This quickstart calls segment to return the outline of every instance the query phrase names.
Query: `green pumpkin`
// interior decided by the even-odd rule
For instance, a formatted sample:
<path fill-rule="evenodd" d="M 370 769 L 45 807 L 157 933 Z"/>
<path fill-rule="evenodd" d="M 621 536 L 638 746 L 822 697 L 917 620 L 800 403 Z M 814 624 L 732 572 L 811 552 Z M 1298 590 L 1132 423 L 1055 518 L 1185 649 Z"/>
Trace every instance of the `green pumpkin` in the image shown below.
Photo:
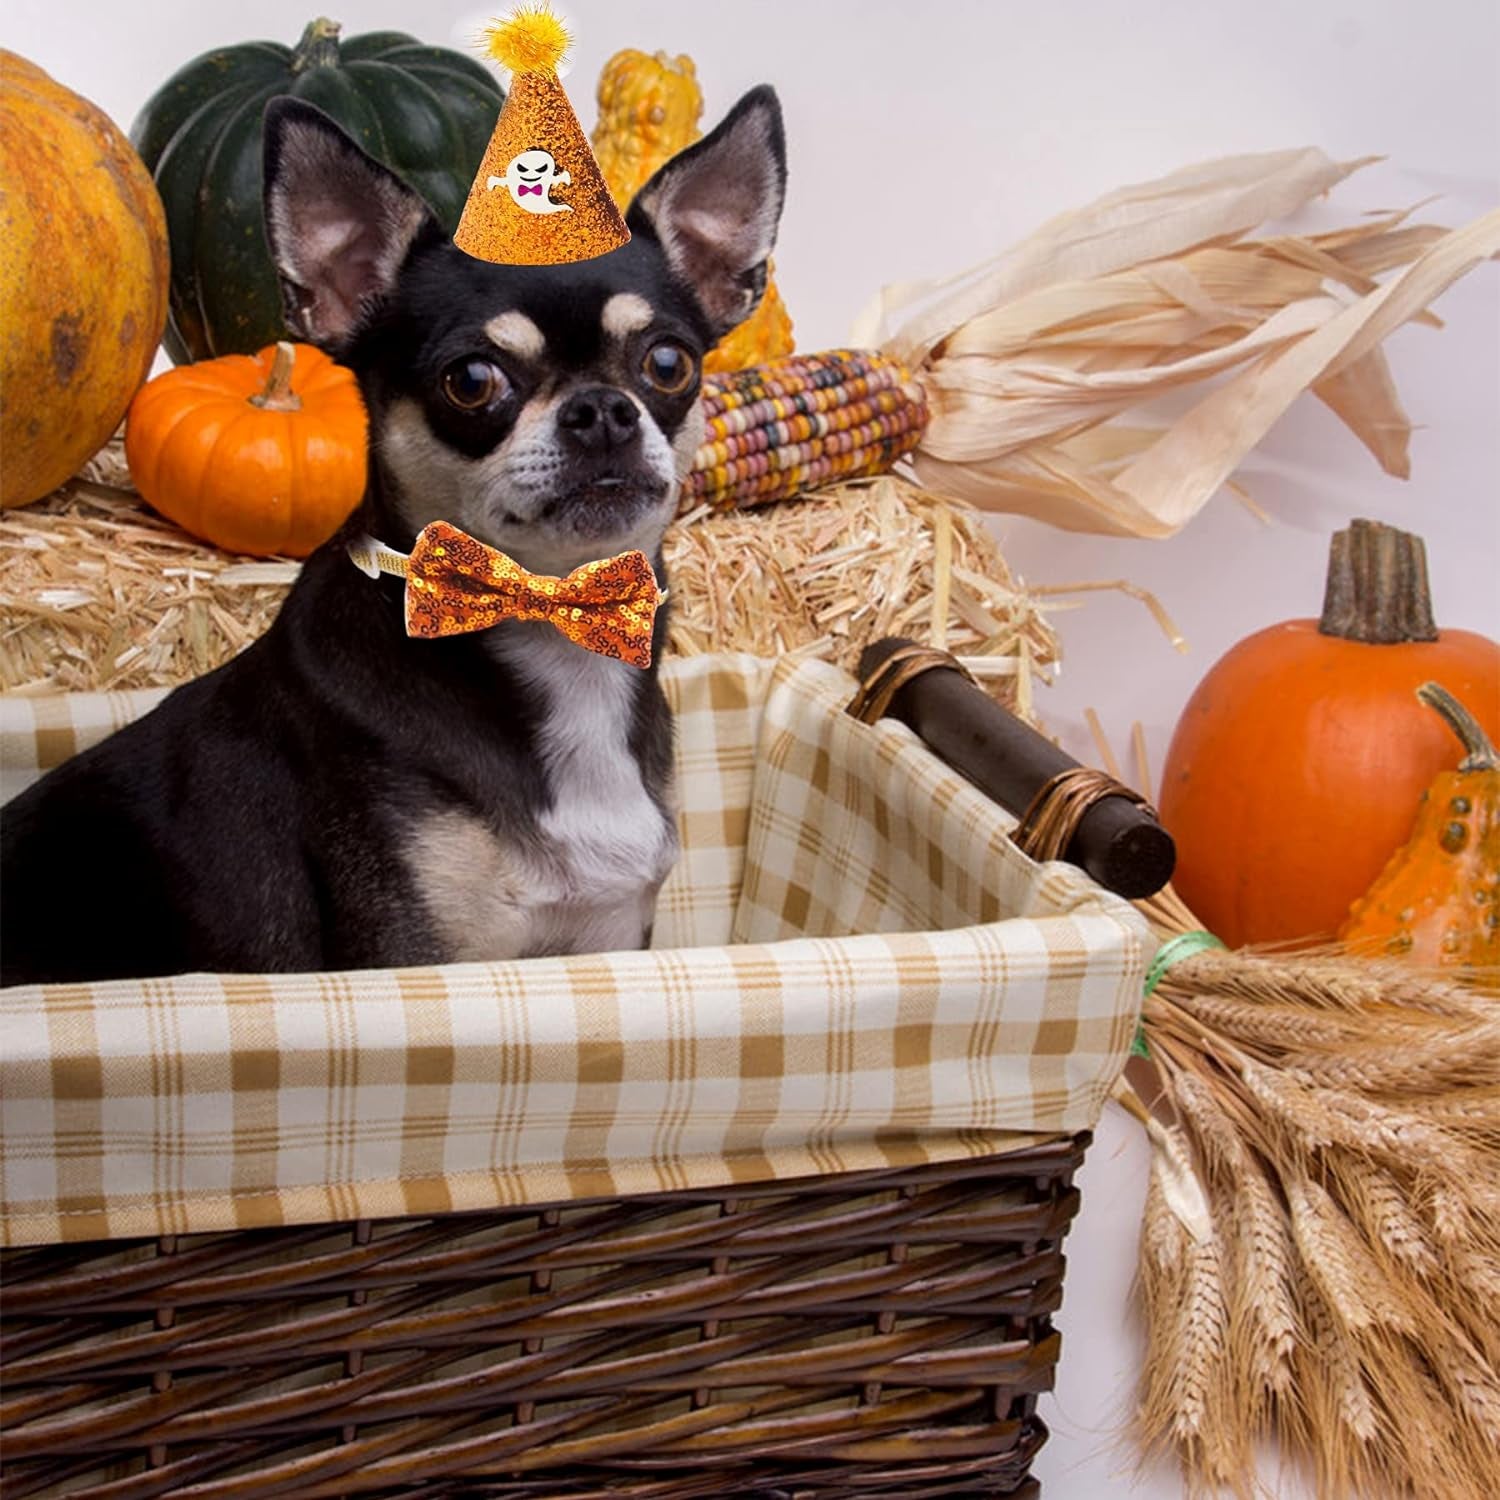
<path fill-rule="evenodd" d="M 170 315 L 163 342 L 178 363 L 233 353 L 251 353 L 285 336 L 279 287 L 266 244 L 262 216 L 262 116 L 267 101 L 280 94 L 296 95 L 324 110 L 373 156 L 388 165 L 425 198 L 452 233 L 505 98 L 495 78 L 475 60 L 389 30 L 339 40 L 339 24 L 321 18 L 310 23 L 296 48 L 257 41 L 209 52 L 183 67 L 149 100 L 132 127 L 131 140 L 153 174 L 166 211 L 171 253 Z"/>

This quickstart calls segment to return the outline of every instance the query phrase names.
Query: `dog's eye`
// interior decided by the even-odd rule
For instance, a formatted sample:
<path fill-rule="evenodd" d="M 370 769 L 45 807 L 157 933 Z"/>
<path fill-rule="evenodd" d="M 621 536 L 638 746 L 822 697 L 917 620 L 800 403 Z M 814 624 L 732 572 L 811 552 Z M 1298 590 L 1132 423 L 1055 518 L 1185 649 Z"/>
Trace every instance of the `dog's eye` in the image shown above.
<path fill-rule="evenodd" d="M 662 341 L 652 346 L 643 359 L 643 372 L 649 383 L 664 394 L 677 395 L 685 391 L 691 383 L 696 373 L 696 367 L 692 356 L 684 347 L 672 341 Z"/>
<path fill-rule="evenodd" d="M 457 362 L 448 368 L 442 376 L 441 386 L 445 399 L 453 406 L 464 411 L 476 411 L 497 401 L 509 393 L 509 382 L 502 369 L 489 361 L 471 359 Z"/>

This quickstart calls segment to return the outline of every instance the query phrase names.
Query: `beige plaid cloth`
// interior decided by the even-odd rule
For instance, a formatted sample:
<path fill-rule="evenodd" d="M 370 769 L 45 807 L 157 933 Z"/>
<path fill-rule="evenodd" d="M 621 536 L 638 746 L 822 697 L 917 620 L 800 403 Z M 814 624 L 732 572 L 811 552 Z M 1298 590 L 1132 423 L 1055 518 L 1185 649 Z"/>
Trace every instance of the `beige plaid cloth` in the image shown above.
<path fill-rule="evenodd" d="M 1065 865 L 1034 866 L 1007 841 L 1010 819 L 894 722 L 867 727 L 842 714 L 853 680 L 829 665 L 725 656 L 672 662 L 664 676 L 677 716 L 684 855 L 662 894 L 653 950 L 441 968 L 280 976 L 211 975 L 0 990 L 0 1236 L 7 1245 L 443 1212 L 841 1171 L 978 1155 L 1093 1124 L 1131 1040 L 1150 942 L 1135 911 Z M 150 705 L 156 693 L 0 700 L 6 794 Z"/>

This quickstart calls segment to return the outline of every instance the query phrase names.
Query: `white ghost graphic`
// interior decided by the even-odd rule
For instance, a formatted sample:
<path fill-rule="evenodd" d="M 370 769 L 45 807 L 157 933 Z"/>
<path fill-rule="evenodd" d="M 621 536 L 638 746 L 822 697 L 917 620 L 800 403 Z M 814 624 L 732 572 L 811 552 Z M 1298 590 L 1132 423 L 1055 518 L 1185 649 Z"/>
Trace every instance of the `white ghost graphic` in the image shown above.
<path fill-rule="evenodd" d="M 531 148 L 515 156 L 507 165 L 505 177 L 489 176 L 486 183 L 487 190 L 492 191 L 501 186 L 507 186 L 513 199 L 523 209 L 536 214 L 549 214 L 574 211 L 569 205 L 551 201 L 550 192 L 553 185 L 572 185 L 568 171 L 558 171 L 552 154 L 544 149 Z"/>

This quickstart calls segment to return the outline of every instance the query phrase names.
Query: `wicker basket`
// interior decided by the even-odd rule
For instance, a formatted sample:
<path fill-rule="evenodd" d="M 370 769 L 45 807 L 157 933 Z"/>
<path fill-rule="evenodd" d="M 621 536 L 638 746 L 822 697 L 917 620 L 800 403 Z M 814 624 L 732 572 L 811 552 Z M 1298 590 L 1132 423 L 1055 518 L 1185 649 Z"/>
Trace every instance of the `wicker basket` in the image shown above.
<path fill-rule="evenodd" d="M 868 728 L 841 713 L 852 682 L 835 668 L 729 658 L 671 667 L 688 846 L 657 916 L 675 950 L 579 960 L 632 1002 L 624 1039 L 578 1038 L 605 1067 L 572 1098 L 560 1125 L 526 1113 L 523 1130 L 582 1140 L 602 1112 L 613 1111 L 578 1177 L 517 1161 L 503 1174 L 458 1169 L 469 1138 L 451 1134 L 436 1152 L 448 1180 L 294 1182 L 269 1218 L 261 1197 L 209 1192 L 294 1158 L 305 1117 L 267 1148 L 263 1113 L 231 1170 L 184 1137 L 184 1069 L 136 1050 L 153 1017 L 274 1011 L 300 1057 L 317 1056 L 322 1000 L 388 1008 L 405 995 L 409 1027 L 475 1013 L 489 992 L 527 996 L 529 1045 L 566 1001 L 567 959 L 425 971 L 220 981 L 216 976 L 0 991 L 9 1047 L 0 1183 L 5 1198 L 0 1423 L 4 1494 L 229 1500 L 253 1496 L 820 1497 L 1030 1494 L 1029 1463 L 1046 1436 L 1034 1400 L 1053 1381 L 1065 1233 L 1079 1202 L 1070 1182 L 1133 1029 L 1146 941 L 1134 912 L 1066 866 L 1032 866 L 1005 837 L 1011 821 L 895 723 Z M 748 1068 L 728 1109 L 740 1125 L 676 1117 L 678 1155 L 638 1167 L 597 1154 L 653 1089 L 639 1075 L 689 1013 L 702 1023 L 716 962 L 753 977 L 696 1043 L 706 1056 L 735 1022 L 759 1045 L 766 974 L 826 976 L 828 994 L 774 996 L 786 1073 Z M 0 741 L 46 757 L 75 749 L 146 703 L 115 695 L 66 708 L 27 699 Z M 330 1089 L 364 1069 L 389 1079 L 433 1047 L 424 1032 L 392 1039 L 381 1021 L 363 1052 L 328 1059 Z M 351 1090 L 332 1112 L 378 1142 L 400 1126 L 405 1095 L 374 1116 Z M 197 1095 L 193 1119 L 240 1118 L 246 1095 Z M 657 1034 L 649 984 L 655 972 L 680 988 Z M 131 1153 L 160 1126 L 165 1143 L 130 1190 Z M 818 1075 L 826 1039 L 847 1068 L 843 1094 Z M 786 1122 L 829 1121 L 837 1093 L 840 1123 L 794 1141 Z M 913 891 L 925 882 L 929 930 L 911 934 Z M 47 1052 L 88 1033 L 101 1054 Z M 390 1158 L 432 1150 L 427 1131 Z"/>
<path fill-rule="evenodd" d="M 649 1497 L 1018 1495 L 1046 1431 L 1035 1413 L 1036 1394 L 1051 1387 L 1060 1341 L 1049 1320 L 1062 1298 L 1061 1239 L 1079 1203 L 1071 1183 L 1086 1137 L 987 1159 L 755 1186 L 728 1194 L 693 1190 L 505 1212 L 14 1251 L 5 1255 L 4 1482 L 9 1499 L 56 1493 L 125 1497 L 337 1496 Z"/>

